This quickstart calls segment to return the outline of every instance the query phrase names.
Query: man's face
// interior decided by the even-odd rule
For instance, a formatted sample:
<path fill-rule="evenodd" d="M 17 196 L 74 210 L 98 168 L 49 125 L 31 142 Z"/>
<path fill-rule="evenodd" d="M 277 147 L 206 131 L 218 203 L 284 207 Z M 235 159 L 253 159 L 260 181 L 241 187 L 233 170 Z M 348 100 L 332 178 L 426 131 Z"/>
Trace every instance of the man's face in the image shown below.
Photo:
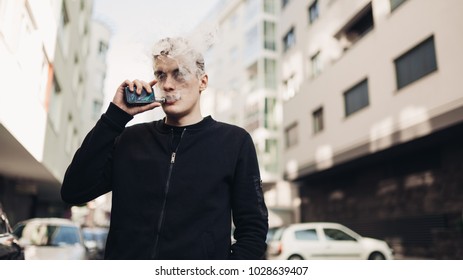
<path fill-rule="evenodd" d="M 162 107 L 167 116 L 178 117 L 182 117 L 192 113 L 199 113 L 200 108 L 199 105 L 200 92 L 207 86 L 207 76 L 205 75 L 200 78 L 197 77 L 195 72 L 196 68 L 192 67 L 191 63 L 186 63 L 189 61 L 180 57 L 172 58 L 164 56 L 160 56 L 155 59 L 154 74 L 157 81 L 155 91 L 158 97 L 166 97 L 167 102 L 163 103 Z"/>

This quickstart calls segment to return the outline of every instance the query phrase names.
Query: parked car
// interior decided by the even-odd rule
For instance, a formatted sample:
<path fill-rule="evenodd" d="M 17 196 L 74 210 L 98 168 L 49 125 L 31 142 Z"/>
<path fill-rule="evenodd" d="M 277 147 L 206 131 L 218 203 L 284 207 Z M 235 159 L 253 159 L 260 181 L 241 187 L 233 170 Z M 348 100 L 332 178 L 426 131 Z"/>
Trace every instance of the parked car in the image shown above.
<path fill-rule="evenodd" d="M 13 235 L 11 227 L 8 219 L 6 214 L 3 209 L 0 203 L 0 259 L 5 260 L 24 260 L 24 252 L 23 248 L 19 244 L 17 238 Z"/>
<path fill-rule="evenodd" d="M 50 260 L 68 260 L 72 259 L 77 260 L 87 259 L 87 252 L 84 244 L 80 226 L 67 219 L 57 218 L 36 218 L 21 222 L 16 225 L 13 233 L 17 236 L 19 242 L 25 249 L 25 260 L 35 259 Z"/>
<path fill-rule="evenodd" d="M 108 235 L 109 229 L 105 227 L 86 227 L 82 229 L 84 241 L 84 243 L 89 253 L 89 259 L 103 259 L 105 250 L 106 240 Z"/>
<path fill-rule="evenodd" d="M 320 259 L 324 260 L 335 259 L 356 259 L 365 260 L 370 259 L 378 260 L 393 259 L 393 255 L 392 250 L 385 241 L 364 237 L 361 236 L 350 229 L 338 223 L 302 223 L 300 224 L 293 224 L 286 227 L 282 227 L 275 231 L 268 243 L 267 256 L 268 259 L 300 260 L 305 259 Z"/>

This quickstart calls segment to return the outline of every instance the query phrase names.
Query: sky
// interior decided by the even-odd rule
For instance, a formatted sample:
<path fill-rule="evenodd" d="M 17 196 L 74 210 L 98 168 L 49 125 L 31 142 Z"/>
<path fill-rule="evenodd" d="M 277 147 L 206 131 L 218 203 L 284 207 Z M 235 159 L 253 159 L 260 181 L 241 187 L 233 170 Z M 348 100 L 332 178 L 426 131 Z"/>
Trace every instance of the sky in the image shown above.
<path fill-rule="evenodd" d="M 187 36 L 201 21 L 206 19 L 212 9 L 220 0 L 166 0 L 162 1 L 152 0 L 94 0 L 94 18 L 104 23 L 110 28 L 112 35 L 107 56 L 107 74 L 105 84 L 105 103 L 102 110 L 106 110 L 107 105 L 112 98 L 118 86 L 126 79 L 132 80 L 134 79 L 149 80 L 153 78 L 150 52 L 154 43 L 161 38 L 169 36 Z M 147 119 L 153 119 L 153 115 L 158 118 L 163 115 L 161 108 L 155 108 L 152 112 L 140 114 L 133 122 L 143 121 Z"/>

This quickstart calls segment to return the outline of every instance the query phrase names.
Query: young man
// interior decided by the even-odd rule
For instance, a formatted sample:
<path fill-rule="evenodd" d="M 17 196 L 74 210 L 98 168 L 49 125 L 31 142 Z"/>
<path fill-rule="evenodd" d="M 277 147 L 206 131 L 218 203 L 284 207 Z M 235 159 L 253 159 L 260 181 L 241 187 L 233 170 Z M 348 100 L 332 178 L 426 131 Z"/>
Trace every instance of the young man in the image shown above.
<path fill-rule="evenodd" d="M 69 204 L 82 204 L 112 190 L 112 206 L 110 230 L 106 247 L 105 259 L 261 259 L 264 255 L 266 247 L 265 239 L 268 228 L 268 214 L 263 198 L 257 158 L 253 142 L 249 134 L 241 128 L 216 121 L 209 116 L 202 118 L 200 107 L 201 92 L 207 88 L 208 78 L 204 71 L 204 59 L 185 39 L 177 38 L 158 41 L 153 53 L 155 80 L 150 83 L 137 80 L 123 82 L 116 91 L 113 101 L 79 148 L 66 172 L 61 191 L 62 199 Z M 142 86 L 149 92 L 154 84 L 156 95 L 166 97 L 166 102 L 135 107 L 127 106 L 123 96 L 125 86 L 140 93 Z M 125 127 L 134 115 L 161 106 L 167 116 L 162 120 Z M 231 220 L 235 224 L 234 238 L 237 243 L 231 244 Z"/>

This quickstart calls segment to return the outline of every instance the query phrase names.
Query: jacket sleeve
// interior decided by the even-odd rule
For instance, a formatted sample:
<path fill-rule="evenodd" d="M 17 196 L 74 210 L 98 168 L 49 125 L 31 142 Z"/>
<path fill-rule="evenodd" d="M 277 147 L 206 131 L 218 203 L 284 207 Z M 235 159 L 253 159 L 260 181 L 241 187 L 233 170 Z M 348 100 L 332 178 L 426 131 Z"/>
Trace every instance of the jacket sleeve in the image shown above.
<path fill-rule="evenodd" d="M 94 199 L 103 194 L 111 191 L 111 176 L 112 154 L 116 139 L 122 132 L 127 124 L 133 117 L 112 103 L 111 103 L 106 112 L 102 116 L 95 126 L 86 136 L 81 146 L 76 152 L 71 163 L 68 167 L 66 171 L 61 189 L 61 196 L 64 201 L 70 204 L 82 204 Z"/>
<path fill-rule="evenodd" d="M 231 246 L 231 259 L 263 259 L 266 249 L 266 237 L 268 229 L 268 212 L 263 198 L 262 183 L 260 176 L 258 163 L 255 148 L 251 136 L 246 133 L 246 137 L 241 148 L 236 168 L 234 184 L 232 191 L 232 207 L 233 221 L 235 226 L 234 237 L 237 242 Z"/>

